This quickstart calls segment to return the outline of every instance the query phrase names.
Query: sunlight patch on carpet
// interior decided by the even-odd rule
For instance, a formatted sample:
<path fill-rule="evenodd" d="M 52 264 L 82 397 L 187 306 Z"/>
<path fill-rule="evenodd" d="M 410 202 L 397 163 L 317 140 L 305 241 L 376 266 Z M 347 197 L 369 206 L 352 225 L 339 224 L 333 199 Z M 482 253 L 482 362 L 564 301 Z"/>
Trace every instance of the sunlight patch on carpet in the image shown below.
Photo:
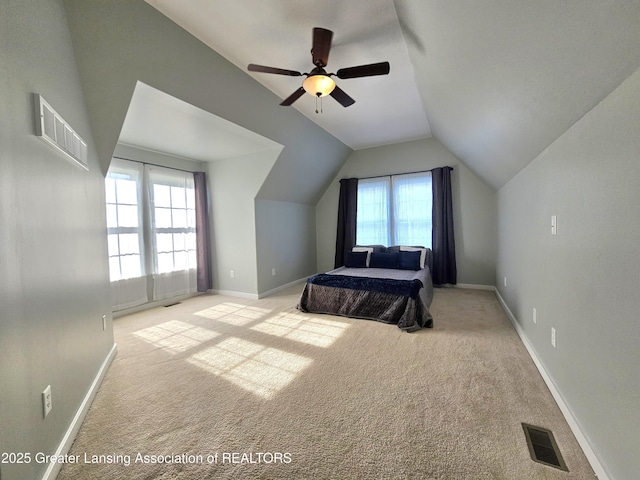
<path fill-rule="evenodd" d="M 326 348 L 333 344 L 344 332 L 351 325 L 349 324 L 332 320 L 314 318 L 296 313 L 288 313 L 284 312 L 272 317 L 268 318 L 250 329 L 264 333 L 319 347 Z"/>
<path fill-rule="evenodd" d="M 270 399 L 280 390 L 290 383 L 306 368 L 312 363 L 312 359 L 295 354 L 237 338 L 231 337 L 214 346 L 205 349 L 189 357 L 187 361 L 252 393 L 265 399 Z"/>
<path fill-rule="evenodd" d="M 198 316 L 223 322 L 231 325 L 242 326 L 269 314 L 272 310 L 257 307 L 228 302 L 220 304 L 195 313 Z"/>
<path fill-rule="evenodd" d="M 155 346 L 163 349 L 169 353 L 174 354 L 188 350 L 216 337 L 220 334 L 213 331 L 180 321 L 170 321 L 134 332 L 133 335 Z"/>

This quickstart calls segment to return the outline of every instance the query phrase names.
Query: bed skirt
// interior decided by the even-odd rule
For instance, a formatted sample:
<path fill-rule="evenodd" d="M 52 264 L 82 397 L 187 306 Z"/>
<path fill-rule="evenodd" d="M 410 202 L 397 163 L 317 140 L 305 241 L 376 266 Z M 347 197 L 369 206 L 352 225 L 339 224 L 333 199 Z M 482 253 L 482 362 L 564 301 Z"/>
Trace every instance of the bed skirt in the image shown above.
<path fill-rule="evenodd" d="M 429 328 L 433 327 L 433 321 L 428 309 L 420 296 L 413 297 L 375 291 L 359 290 L 314 284 L 307 281 L 297 308 L 303 312 L 328 314 L 356 318 L 368 319 L 390 324 L 395 324 L 404 331 L 411 332 L 424 328 Z"/>

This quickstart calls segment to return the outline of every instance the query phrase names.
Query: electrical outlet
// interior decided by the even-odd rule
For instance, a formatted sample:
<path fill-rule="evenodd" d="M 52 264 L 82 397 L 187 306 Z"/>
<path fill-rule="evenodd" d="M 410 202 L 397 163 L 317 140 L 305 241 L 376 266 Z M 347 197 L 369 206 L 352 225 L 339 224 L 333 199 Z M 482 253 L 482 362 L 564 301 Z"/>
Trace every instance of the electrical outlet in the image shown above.
<path fill-rule="evenodd" d="M 230 273 L 230 278 L 235 278 L 235 274 L 234 270 L 231 270 Z"/>
<path fill-rule="evenodd" d="M 103 315 L 102 318 L 102 325 L 103 331 L 106 330 L 106 315 Z"/>
<path fill-rule="evenodd" d="M 276 269 L 274 268 L 272 268 L 272 276 L 275 276 L 276 274 Z"/>
<path fill-rule="evenodd" d="M 504 287 L 507 287 L 507 278 L 508 277 L 504 276 Z"/>
<path fill-rule="evenodd" d="M 533 312 L 532 317 L 534 325 L 535 324 L 537 324 L 537 311 L 535 307 L 533 307 Z"/>
<path fill-rule="evenodd" d="M 49 384 L 45 389 L 42 394 L 43 408 L 43 412 L 45 418 L 50 412 L 52 408 L 52 400 L 51 387 Z"/>
<path fill-rule="evenodd" d="M 551 327 L 551 343 L 554 348 L 556 348 L 556 329 L 553 327 Z"/>

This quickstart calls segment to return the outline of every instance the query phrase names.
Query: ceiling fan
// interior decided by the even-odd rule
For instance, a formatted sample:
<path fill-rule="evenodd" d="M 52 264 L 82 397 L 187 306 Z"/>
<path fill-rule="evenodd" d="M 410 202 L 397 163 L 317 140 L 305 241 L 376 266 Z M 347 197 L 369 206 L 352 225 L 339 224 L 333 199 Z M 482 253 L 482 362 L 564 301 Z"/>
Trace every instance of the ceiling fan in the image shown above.
<path fill-rule="evenodd" d="M 382 75 L 388 74 L 390 70 L 390 62 L 382 62 L 339 69 L 336 73 L 327 73 L 324 68 L 327 64 L 332 40 L 333 32 L 323 28 L 317 27 L 313 29 L 312 47 L 311 51 L 312 61 L 315 66 L 309 73 L 303 73 L 296 71 L 253 64 L 248 65 L 249 71 L 290 76 L 303 76 L 307 77 L 296 91 L 279 104 L 283 106 L 288 106 L 292 104 L 306 92 L 318 98 L 329 95 L 344 107 L 354 104 L 355 100 L 345 93 L 330 76 L 336 76 L 341 79 L 346 79 Z"/>

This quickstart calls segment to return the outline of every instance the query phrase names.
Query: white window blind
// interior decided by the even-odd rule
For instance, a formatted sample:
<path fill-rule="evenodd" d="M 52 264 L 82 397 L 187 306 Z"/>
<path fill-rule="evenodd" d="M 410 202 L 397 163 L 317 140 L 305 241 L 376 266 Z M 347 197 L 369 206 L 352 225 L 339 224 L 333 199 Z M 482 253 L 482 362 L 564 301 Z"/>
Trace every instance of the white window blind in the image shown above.
<path fill-rule="evenodd" d="M 356 242 L 360 245 L 410 245 L 431 247 L 432 239 L 432 199 L 431 172 L 416 173 L 358 180 L 358 188 Z"/>

